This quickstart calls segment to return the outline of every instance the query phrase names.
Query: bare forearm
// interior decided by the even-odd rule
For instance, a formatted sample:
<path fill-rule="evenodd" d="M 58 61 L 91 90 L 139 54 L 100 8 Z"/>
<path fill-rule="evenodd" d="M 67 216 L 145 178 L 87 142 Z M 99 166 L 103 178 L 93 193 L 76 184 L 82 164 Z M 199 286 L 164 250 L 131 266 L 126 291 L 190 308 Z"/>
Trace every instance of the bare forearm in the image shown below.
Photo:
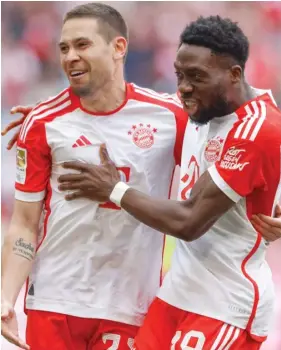
<path fill-rule="evenodd" d="M 122 208 L 124 209 L 138 220 L 151 227 L 159 231 L 173 236 L 177 238 L 188 240 L 188 227 L 187 229 L 188 214 L 187 201 L 184 208 L 183 203 L 178 201 L 168 200 L 161 200 L 150 197 L 143 193 L 130 188 L 124 195 L 121 202 Z M 183 231 L 186 234 L 183 236 Z"/>
<path fill-rule="evenodd" d="M 203 235 L 219 218 L 223 214 L 232 207 L 233 203 L 224 193 L 217 189 L 216 185 L 212 181 L 211 185 L 206 184 L 209 179 L 209 174 L 205 173 L 198 181 L 194 187 L 190 198 L 184 201 L 161 200 L 155 199 L 131 188 L 126 191 L 122 198 L 121 203 L 122 208 L 124 209 L 137 219 L 147 225 L 157 230 L 183 240 L 187 241 L 191 241 L 196 239 Z"/>
<path fill-rule="evenodd" d="M 37 235 L 30 229 L 11 224 L 8 234 L 5 238 L 2 253 L 2 272 L 1 276 L 2 288 L 2 292 L 6 299 L 7 300 L 14 304 L 23 285 L 30 273 L 35 256 Z"/>

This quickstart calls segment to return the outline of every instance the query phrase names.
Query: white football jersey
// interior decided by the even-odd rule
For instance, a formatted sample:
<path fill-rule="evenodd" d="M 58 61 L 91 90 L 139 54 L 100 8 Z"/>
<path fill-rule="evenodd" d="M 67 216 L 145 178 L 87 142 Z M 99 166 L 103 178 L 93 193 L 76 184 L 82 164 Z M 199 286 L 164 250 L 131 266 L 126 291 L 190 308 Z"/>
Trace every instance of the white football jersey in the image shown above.
<path fill-rule="evenodd" d="M 175 165 L 179 163 L 187 117 L 178 101 L 168 94 L 159 94 L 147 89 L 143 89 L 132 84 L 127 84 L 127 98 L 123 105 L 111 113 L 97 115 L 85 110 L 71 89 L 67 89 L 54 98 L 35 107 L 22 126 L 17 149 L 16 199 L 29 202 L 44 200 L 45 206 L 36 258 L 28 283 L 26 305 L 27 309 L 44 310 L 81 317 L 107 319 L 135 325 L 140 325 L 160 285 L 164 236 L 138 221 L 112 203 L 100 204 L 87 199 L 68 201 L 64 199 L 65 193 L 58 191 L 58 177 L 62 174 L 72 172 L 61 167 L 63 162 L 76 160 L 99 165 L 99 148 L 102 143 L 106 144 L 110 157 L 119 169 L 122 179 L 133 187 L 154 197 L 168 198 Z"/>
<path fill-rule="evenodd" d="M 244 105 L 234 113 L 226 117 L 213 119 L 209 124 L 198 127 L 190 121 L 186 127 L 181 165 L 179 200 L 187 200 L 194 184 L 207 169 L 216 185 L 236 204 L 216 222 L 210 230 L 197 240 L 190 242 L 178 240 L 171 267 L 158 294 L 161 299 L 174 306 L 187 311 L 213 318 L 243 329 L 247 329 L 251 335 L 260 341 L 268 334 L 269 319 L 272 314 L 274 294 L 271 272 L 265 259 L 266 243 L 259 233 L 255 231 L 250 221 L 251 215 L 259 213 L 271 216 L 281 194 L 280 167 L 281 125 L 280 112 L 272 101 L 269 93 L 265 93 Z"/>

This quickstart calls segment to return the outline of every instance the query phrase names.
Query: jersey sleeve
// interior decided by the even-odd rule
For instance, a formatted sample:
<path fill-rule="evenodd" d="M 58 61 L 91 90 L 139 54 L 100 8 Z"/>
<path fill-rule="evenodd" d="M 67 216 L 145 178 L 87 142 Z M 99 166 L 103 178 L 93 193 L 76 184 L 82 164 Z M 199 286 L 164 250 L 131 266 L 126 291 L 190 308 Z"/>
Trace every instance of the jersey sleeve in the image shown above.
<path fill-rule="evenodd" d="M 220 159 L 212 166 L 208 170 L 215 184 L 232 200 L 236 203 L 243 197 L 245 197 L 250 194 L 255 190 L 265 188 L 267 187 L 266 177 L 264 173 L 265 161 L 265 157 L 259 146 L 256 143 L 249 140 L 244 140 L 231 138 L 226 140 Z"/>
<path fill-rule="evenodd" d="M 51 165 L 50 149 L 47 143 L 46 137 L 45 124 L 39 121 L 35 121 L 26 133 L 27 129 L 25 123 L 23 126 L 17 143 L 16 158 L 16 169 L 15 198 L 22 201 L 33 202 L 40 201 L 44 199 L 47 186 L 50 177 Z"/>

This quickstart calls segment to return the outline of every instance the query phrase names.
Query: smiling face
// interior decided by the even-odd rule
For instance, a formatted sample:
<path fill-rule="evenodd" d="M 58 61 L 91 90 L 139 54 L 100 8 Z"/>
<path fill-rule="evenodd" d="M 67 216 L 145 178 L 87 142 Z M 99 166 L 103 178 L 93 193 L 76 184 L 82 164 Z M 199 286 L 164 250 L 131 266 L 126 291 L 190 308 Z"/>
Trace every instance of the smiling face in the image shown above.
<path fill-rule="evenodd" d="M 62 67 L 65 73 L 75 94 L 81 97 L 85 97 L 95 93 L 99 89 L 103 87 L 107 83 L 113 80 L 116 68 L 116 61 L 114 58 L 116 53 L 114 40 L 108 43 L 100 33 L 98 20 L 91 18 L 74 18 L 66 21 L 63 26 L 59 45 L 60 51 L 60 59 Z"/>
<path fill-rule="evenodd" d="M 235 66 L 231 67 L 229 58 L 213 54 L 209 48 L 194 45 L 182 44 L 178 50 L 176 60 L 174 64 L 178 81 L 178 88 L 184 108 L 191 120 L 199 124 L 205 124 L 215 117 L 220 117 L 230 113 L 229 97 L 231 96 L 233 87 L 235 82 L 240 79 L 241 73 L 240 67 Z"/>

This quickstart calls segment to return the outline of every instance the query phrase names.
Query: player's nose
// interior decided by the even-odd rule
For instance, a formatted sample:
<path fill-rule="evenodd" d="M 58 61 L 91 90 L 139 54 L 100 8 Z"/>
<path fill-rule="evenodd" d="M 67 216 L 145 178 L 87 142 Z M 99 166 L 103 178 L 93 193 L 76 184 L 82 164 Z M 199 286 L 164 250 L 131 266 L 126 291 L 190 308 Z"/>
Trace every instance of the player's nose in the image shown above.
<path fill-rule="evenodd" d="M 183 95 L 193 92 L 191 91 L 193 91 L 193 87 L 191 83 L 187 80 L 182 81 L 179 85 L 178 88 L 178 89 L 182 96 Z"/>
<path fill-rule="evenodd" d="M 71 48 L 67 53 L 64 58 L 65 60 L 65 62 L 69 63 L 80 60 L 80 57 L 75 49 Z"/>

